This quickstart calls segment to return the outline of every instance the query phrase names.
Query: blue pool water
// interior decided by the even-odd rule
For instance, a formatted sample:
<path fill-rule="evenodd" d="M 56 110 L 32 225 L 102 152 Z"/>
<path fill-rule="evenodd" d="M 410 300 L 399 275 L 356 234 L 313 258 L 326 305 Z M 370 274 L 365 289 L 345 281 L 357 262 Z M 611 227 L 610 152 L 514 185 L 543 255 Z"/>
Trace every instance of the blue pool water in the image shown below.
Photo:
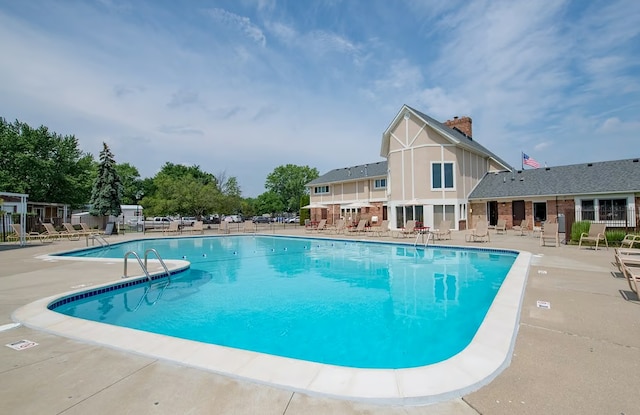
<path fill-rule="evenodd" d="M 171 276 L 171 283 L 144 283 L 117 289 L 68 302 L 57 301 L 52 308 L 57 312 L 81 318 L 209 343 L 316 362 L 360 368 L 403 368 L 423 366 L 444 360 L 458 353 L 470 343 L 517 255 L 507 251 L 429 247 L 425 249 L 408 245 L 337 240 L 257 236 L 244 236 L 150 239 L 114 245 L 109 249 L 93 249 L 70 254 L 76 256 L 122 258 L 130 249 L 142 254 L 147 248 L 155 248 L 164 259 L 188 259 L 192 264 L 190 270 Z M 130 258 L 129 269 L 133 271 L 139 266 Z"/>

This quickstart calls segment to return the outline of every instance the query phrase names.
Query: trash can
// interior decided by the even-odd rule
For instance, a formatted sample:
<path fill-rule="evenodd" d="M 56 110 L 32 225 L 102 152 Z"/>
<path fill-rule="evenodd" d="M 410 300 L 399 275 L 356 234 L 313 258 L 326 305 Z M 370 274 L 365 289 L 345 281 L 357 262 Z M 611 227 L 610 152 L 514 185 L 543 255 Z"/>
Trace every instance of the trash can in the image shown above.
<path fill-rule="evenodd" d="M 559 233 L 565 233 L 565 215 L 561 213 L 557 216 L 558 228 Z"/>

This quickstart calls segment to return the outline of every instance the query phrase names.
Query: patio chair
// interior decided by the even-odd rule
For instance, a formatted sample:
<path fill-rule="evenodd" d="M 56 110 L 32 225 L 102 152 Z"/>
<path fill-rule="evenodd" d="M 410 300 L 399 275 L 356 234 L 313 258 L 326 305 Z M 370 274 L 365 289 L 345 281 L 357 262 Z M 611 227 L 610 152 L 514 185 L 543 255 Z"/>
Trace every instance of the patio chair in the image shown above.
<path fill-rule="evenodd" d="M 104 232 L 98 231 L 100 230 L 90 228 L 87 223 L 81 222 L 79 224 L 81 228 L 81 229 L 85 234 L 86 235 L 101 234 Z"/>
<path fill-rule="evenodd" d="M 619 255 L 615 255 L 617 265 L 619 269 L 625 277 L 628 283 L 630 288 L 636 295 L 640 296 L 639 288 L 640 278 L 640 258 L 632 256 L 630 257 L 626 255 Z"/>
<path fill-rule="evenodd" d="M 530 223 L 530 218 L 526 218 L 521 221 L 520 225 L 516 225 L 512 228 L 517 232 L 519 232 L 519 235 L 522 236 L 528 234 L 530 230 L 529 231 Z"/>
<path fill-rule="evenodd" d="M 606 236 L 606 224 L 602 223 L 590 223 L 589 233 L 582 233 L 580 237 L 579 244 L 579 249 L 583 241 L 591 242 L 595 242 L 595 250 L 597 250 L 600 241 L 604 241 L 604 242 L 608 250 L 608 242 Z"/>
<path fill-rule="evenodd" d="M 388 220 L 383 220 L 379 225 L 373 226 L 369 228 L 369 235 L 384 236 L 389 234 L 389 229 Z"/>
<path fill-rule="evenodd" d="M 78 231 L 75 229 L 71 223 L 63 223 L 63 227 L 64 227 L 67 234 L 70 235 L 74 235 L 74 237 L 77 236 L 79 240 L 80 235 L 81 236 L 84 236 L 84 232 Z"/>
<path fill-rule="evenodd" d="M 163 229 L 163 234 L 171 234 L 180 233 L 181 229 L 180 231 L 179 222 L 177 221 L 171 221 L 173 222 L 169 222 L 169 226 L 167 228 Z"/>
<path fill-rule="evenodd" d="M 506 221 L 505 219 L 498 219 L 496 224 L 495 227 L 496 234 L 503 233 L 507 234 Z"/>
<path fill-rule="evenodd" d="M 366 232 L 366 225 L 368 221 L 367 219 L 360 219 L 357 226 L 349 229 L 349 232 L 358 233 L 362 233 Z"/>
<path fill-rule="evenodd" d="M 540 233 L 540 246 L 545 246 L 547 241 L 552 241 L 556 247 L 560 246 L 559 236 L 558 223 L 546 223 L 542 229 Z"/>
<path fill-rule="evenodd" d="M 29 232 L 24 234 L 24 241 L 37 240 L 43 243 L 48 242 L 54 242 L 47 234 L 42 234 L 35 232 Z M 21 239 L 22 234 L 21 225 L 19 224 L 11 224 L 14 233 L 7 236 L 8 241 L 14 241 L 19 242 L 22 238 Z"/>
<path fill-rule="evenodd" d="M 640 245 L 640 235 L 631 234 L 627 234 L 623 239 L 620 244 L 620 248 L 624 249 L 627 248 L 631 249 L 634 248 L 634 244 L 636 244 Z"/>
<path fill-rule="evenodd" d="M 318 224 L 314 229 L 315 231 L 319 232 L 327 230 L 327 228 L 326 224 L 327 220 L 325 219 L 321 219 Z"/>
<path fill-rule="evenodd" d="M 344 219 L 338 219 L 335 223 L 334 225 L 326 227 L 328 231 L 334 233 L 334 234 L 343 233 L 346 231 L 346 224 Z"/>
<path fill-rule="evenodd" d="M 434 239 L 442 240 L 447 238 L 451 240 L 451 221 L 449 220 L 443 220 L 439 225 L 437 229 L 433 229 L 429 231 L 432 235 Z"/>
<path fill-rule="evenodd" d="M 189 231 L 192 234 L 203 234 L 204 231 L 203 226 L 203 221 L 195 221 L 193 225 L 184 229 L 185 231 Z"/>
<path fill-rule="evenodd" d="M 45 234 L 49 235 L 49 238 L 55 238 L 59 239 L 66 238 L 70 240 L 79 240 L 80 236 L 79 233 L 70 233 L 66 231 L 57 231 L 52 223 L 42 223 L 45 228 Z"/>
<path fill-rule="evenodd" d="M 415 234 L 416 221 L 414 220 L 408 220 L 403 228 L 398 229 L 396 232 L 396 237 L 401 237 L 403 238 L 408 236 L 406 235 L 410 235 Z"/>
<path fill-rule="evenodd" d="M 257 224 L 253 223 L 253 221 L 244 221 L 243 232 L 248 233 L 256 233 L 257 229 Z"/>
<path fill-rule="evenodd" d="M 490 238 L 488 226 L 488 222 L 485 220 L 479 220 L 475 229 L 470 229 L 465 238 L 467 242 L 481 242 L 485 241 L 490 242 Z"/>

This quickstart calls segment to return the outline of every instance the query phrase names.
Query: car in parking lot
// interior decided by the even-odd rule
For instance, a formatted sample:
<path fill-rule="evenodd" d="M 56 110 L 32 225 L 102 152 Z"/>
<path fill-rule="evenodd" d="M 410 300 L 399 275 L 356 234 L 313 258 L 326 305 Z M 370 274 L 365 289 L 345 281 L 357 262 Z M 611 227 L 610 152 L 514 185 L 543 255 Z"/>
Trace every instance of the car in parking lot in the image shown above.
<path fill-rule="evenodd" d="M 286 223 L 300 223 L 300 218 L 298 217 L 291 217 L 286 220 Z"/>
<path fill-rule="evenodd" d="M 270 223 L 271 219 L 269 217 L 263 216 L 255 216 L 252 221 L 254 222 L 252 223 Z"/>
<path fill-rule="evenodd" d="M 236 223 L 242 223 L 243 221 L 243 219 L 241 215 L 227 215 L 229 216 L 225 216 L 224 220 L 227 222 Z"/>

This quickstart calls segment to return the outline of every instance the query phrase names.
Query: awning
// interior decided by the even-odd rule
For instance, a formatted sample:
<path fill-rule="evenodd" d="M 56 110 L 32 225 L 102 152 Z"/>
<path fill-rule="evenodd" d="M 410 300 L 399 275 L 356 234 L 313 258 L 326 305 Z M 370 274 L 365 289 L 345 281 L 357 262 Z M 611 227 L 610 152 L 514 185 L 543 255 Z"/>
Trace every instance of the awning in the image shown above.
<path fill-rule="evenodd" d="M 353 208 L 370 208 L 374 206 L 369 203 L 370 202 L 362 201 L 357 201 L 340 207 L 348 209 Z"/>
<path fill-rule="evenodd" d="M 327 206 L 317 203 L 312 203 L 308 205 L 306 205 L 301 207 L 301 209 L 327 209 Z"/>

